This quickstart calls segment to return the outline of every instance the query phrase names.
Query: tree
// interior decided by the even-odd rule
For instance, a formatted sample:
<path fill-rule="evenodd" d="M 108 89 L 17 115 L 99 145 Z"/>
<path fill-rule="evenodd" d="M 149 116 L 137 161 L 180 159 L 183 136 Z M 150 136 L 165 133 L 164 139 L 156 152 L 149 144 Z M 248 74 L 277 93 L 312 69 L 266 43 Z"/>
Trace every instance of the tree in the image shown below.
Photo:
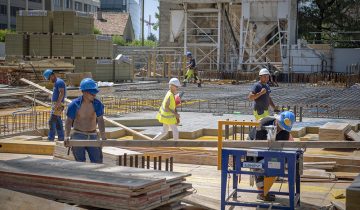
<path fill-rule="evenodd" d="M 5 38 L 7 34 L 15 33 L 15 31 L 4 29 L 5 30 L 0 30 L 0 42 L 5 42 L 6 41 Z"/>
<path fill-rule="evenodd" d="M 147 38 L 147 40 L 150 40 L 154 42 L 157 42 L 157 36 L 156 38 L 155 34 L 151 33 L 150 34 Z"/>
<path fill-rule="evenodd" d="M 349 39 L 349 34 L 345 35 L 340 33 L 331 33 L 333 32 L 360 31 L 359 11 L 358 0 L 300 0 L 299 7 L 299 12 L 298 16 L 299 24 L 299 37 L 309 40 L 331 40 L 335 39 L 340 40 Z M 315 32 L 317 33 L 310 33 Z"/>

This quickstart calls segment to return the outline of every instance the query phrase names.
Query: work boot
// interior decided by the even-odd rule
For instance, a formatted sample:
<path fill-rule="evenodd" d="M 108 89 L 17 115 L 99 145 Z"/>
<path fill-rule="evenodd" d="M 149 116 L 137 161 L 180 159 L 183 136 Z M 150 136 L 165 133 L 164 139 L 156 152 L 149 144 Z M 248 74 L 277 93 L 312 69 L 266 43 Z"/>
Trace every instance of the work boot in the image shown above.
<path fill-rule="evenodd" d="M 182 87 L 186 87 L 186 82 L 183 82 L 183 83 Z"/>
<path fill-rule="evenodd" d="M 267 194 L 266 197 L 263 193 L 259 193 L 257 196 L 258 201 L 259 200 L 266 201 L 270 202 L 275 201 L 275 197 L 276 199 L 275 195 L 271 194 Z"/>

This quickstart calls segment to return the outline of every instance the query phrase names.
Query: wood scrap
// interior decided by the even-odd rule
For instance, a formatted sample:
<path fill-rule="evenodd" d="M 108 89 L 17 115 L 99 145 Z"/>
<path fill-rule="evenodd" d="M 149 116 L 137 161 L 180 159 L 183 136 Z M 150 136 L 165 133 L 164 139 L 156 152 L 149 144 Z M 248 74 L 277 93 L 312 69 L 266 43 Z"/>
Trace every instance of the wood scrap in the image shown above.
<path fill-rule="evenodd" d="M 344 180 L 354 180 L 359 174 L 360 173 L 344 172 L 333 172 L 337 178 L 337 179 Z"/>
<path fill-rule="evenodd" d="M 352 130 L 351 130 L 346 133 L 345 134 L 347 138 L 347 140 L 356 141 L 360 141 L 360 135 Z"/>
<path fill-rule="evenodd" d="M 334 161 L 330 161 L 328 162 L 305 162 L 303 163 L 304 167 L 304 169 L 318 169 L 329 170 L 333 170 L 335 168 L 336 162 Z"/>
<path fill-rule="evenodd" d="M 301 176 L 302 180 L 305 179 L 310 179 L 323 180 L 332 181 L 336 180 L 336 175 L 330 172 L 326 172 L 325 170 L 313 169 L 307 169 L 303 171 L 303 175 Z"/>
<path fill-rule="evenodd" d="M 346 208 L 344 203 L 339 201 L 331 201 L 331 203 L 335 208 L 335 210 L 345 210 Z"/>
<path fill-rule="evenodd" d="M 220 200 L 217 200 L 212 198 L 197 194 L 192 194 L 188 196 L 187 196 L 181 200 L 185 203 L 186 203 L 190 204 L 194 206 L 210 210 L 215 210 L 220 209 Z"/>
<path fill-rule="evenodd" d="M 23 95 L 23 97 L 31 101 L 34 101 L 39 104 L 46 107 L 52 107 L 50 105 L 46 103 L 36 99 L 27 95 Z"/>

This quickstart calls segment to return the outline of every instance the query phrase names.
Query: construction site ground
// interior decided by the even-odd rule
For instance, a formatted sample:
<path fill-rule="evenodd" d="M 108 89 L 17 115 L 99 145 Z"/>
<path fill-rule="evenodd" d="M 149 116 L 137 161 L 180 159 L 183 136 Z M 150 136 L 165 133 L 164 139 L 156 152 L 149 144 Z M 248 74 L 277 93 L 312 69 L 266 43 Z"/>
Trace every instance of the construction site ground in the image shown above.
<path fill-rule="evenodd" d="M 319 139 L 319 127 L 329 122 L 348 123 L 356 133 L 359 133 L 360 115 L 358 109 L 360 88 L 357 84 L 349 88 L 337 86 L 301 85 L 295 84 L 289 85 L 281 83 L 280 87 L 272 87 L 272 96 L 276 105 L 286 108 L 302 107 L 303 114 L 297 113 L 297 119 L 302 121 L 295 124 L 292 133 L 296 141 L 313 141 Z M 252 112 L 252 104 L 248 101 L 247 96 L 251 88 L 251 83 L 232 85 L 225 81 L 206 82 L 201 89 L 194 84 L 190 84 L 186 87 L 180 89 L 184 94 L 181 105 L 178 109 L 181 116 L 181 121 L 179 127 L 180 139 L 193 140 L 217 140 L 218 120 L 255 121 Z M 99 98 L 104 100 L 109 118 L 151 137 L 155 136 L 163 128 L 155 118 L 159 106 L 168 88 L 166 83 L 145 82 L 140 83 L 124 84 L 115 86 L 115 92 L 111 93 L 100 94 Z M 217 169 L 217 148 L 127 148 L 153 156 L 165 154 L 175 157 L 174 171 L 193 174 L 186 180 L 193 185 L 194 195 L 187 198 L 187 202 L 203 203 L 219 210 L 220 200 L 220 173 Z M 42 158 L 53 158 L 55 142 L 46 141 L 47 131 L 45 118 L 44 127 L 39 127 L 35 130 L 22 131 L 0 139 L 0 160 L 20 158 L 29 155 Z M 346 180 L 306 181 L 301 184 L 301 209 L 318 209 L 329 204 L 334 201 L 344 204 L 345 198 L 335 199 L 336 195 L 345 194 L 345 190 L 351 183 L 351 179 Z M 331 162 L 336 158 L 344 158 L 342 164 L 337 164 L 343 171 L 347 172 L 346 176 L 356 176 L 360 171 L 360 167 L 347 166 L 360 164 L 359 151 L 354 149 L 340 150 L 311 149 L 307 148 L 305 154 L 305 161 L 313 161 L 321 155 L 325 162 L 328 155 Z M 121 128 L 106 124 L 107 139 L 127 140 L 138 139 L 131 134 Z M 31 102 L 17 96 L 11 98 L 18 102 L 19 108 L 10 107 L 2 110 L 0 115 L 8 115 L 23 109 L 31 108 Z M 272 190 L 287 191 L 287 182 L 274 184 Z M 240 194 L 239 199 L 256 201 L 256 195 Z M 249 188 L 248 176 L 244 176 L 239 186 Z M 287 203 L 288 199 L 280 196 L 278 201 L 283 204 Z M 46 96 L 36 92 L 37 98 L 48 100 Z M 36 106 L 37 111 L 46 111 L 50 108 Z M 171 141 L 171 131 L 166 137 L 167 141 Z M 2 89 L 0 93 L 6 95 L 8 90 Z M 189 156 L 196 156 L 196 153 L 200 155 L 192 160 Z M 124 100 L 122 104 L 115 99 Z M 17 91 L 31 90 L 23 88 Z M 232 138 L 232 129 L 230 129 L 230 138 Z M 238 142 L 241 136 L 236 136 Z M 247 137 L 247 130 L 243 138 Z M 131 99 L 136 101 L 130 103 Z M 29 139 L 24 138 L 25 134 Z"/>

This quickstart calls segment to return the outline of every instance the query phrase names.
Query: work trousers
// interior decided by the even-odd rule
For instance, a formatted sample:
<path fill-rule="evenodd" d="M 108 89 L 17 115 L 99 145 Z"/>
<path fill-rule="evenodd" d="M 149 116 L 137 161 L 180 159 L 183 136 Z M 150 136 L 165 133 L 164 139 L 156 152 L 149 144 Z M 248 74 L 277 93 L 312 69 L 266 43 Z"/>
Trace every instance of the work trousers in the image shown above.
<path fill-rule="evenodd" d="M 174 140 L 178 140 L 179 138 L 179 132 L 176 124 L 170 124 L 172 125 L 164 124 L 163 123 L 163 128 L 162 132 L 161 132 L 154 137 L 153 140 L 160 140 L 167 135 L 167 134 L 169 130 L 170 127 L 171 129 L 173 134 L 173 138 Z"/>

